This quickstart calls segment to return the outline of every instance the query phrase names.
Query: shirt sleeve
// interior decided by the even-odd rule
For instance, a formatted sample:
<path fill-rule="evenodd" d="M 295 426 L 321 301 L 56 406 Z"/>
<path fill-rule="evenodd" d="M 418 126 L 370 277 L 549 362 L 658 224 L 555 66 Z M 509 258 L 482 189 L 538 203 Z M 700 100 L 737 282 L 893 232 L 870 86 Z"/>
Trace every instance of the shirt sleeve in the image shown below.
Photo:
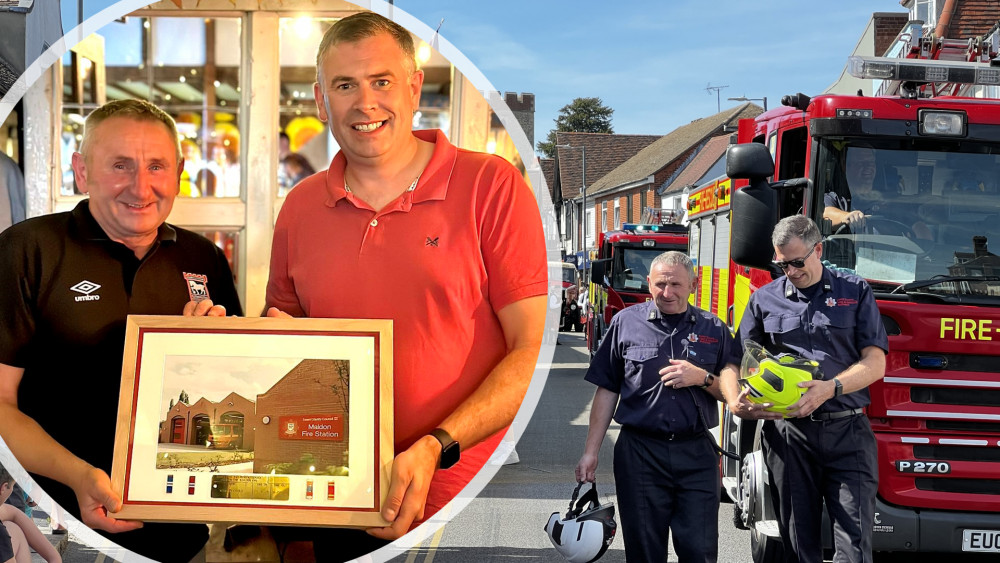
<path fill-rule="evenodd" d="M 488 279 L 489 300 L 494 311 L 498 311 L 510 304 L 523 299 L 548 294 L 548 276 L 545 243 L 540 214 L 533 193 L 515 168 L 498 157 L 491 157 L 485 166 L 484 175 L 488 177 L 480 182 L 492 182 L 488 190 L 481 190 L 477 197 L 486 199 L 478 203 L 481 238 L 481 250 Z"/>
<path fill-rule="evenodd" d="M 620 320 L 623 316 L 619 314 L 614 317 L 600 345 L 591 362 L 584 379 L 589 382 L 609 390 L 615 393 L 620 393 L 621 385 L 624 378 L 624 361 L 619 344 L 620 338 Z"/>
<path fill-rule="evenodd" d="M 36 269 L 32 263 L 32 254 L 28 249 L 28 243 L 21 233 L 9 230 L 0 235 L 0 273 L 0 284 L 8 290 L 2 292 L 0 299 L 0 319 L 3 319 L 3 326 L 0 330 L 0 363 L 18 367 L 24 367 L 25 353 L 36 332 L 34 311 L 38 293 Z"/>
<path fill-rule="evenodd" d="M 734 347 L 734 351 L 739 358 L 743 358 L 744 350 L 743 342 L 747 340 L 751 340 L 762 345 L 767 345 L 766 336 L 763 329 L 763 321 L 759 308 L 756 304 L 758 292 L 751 295 L 746 308 L 740 322 Z"/>
<path fill-rule="evenodd" d="M 720 334 L 720 340 L 721 346 L 718 365 L 715 372 L 716 376 L 727 364 L 731 363 L 740 366 L 742 356 L 741 347 L 737 343 L 727 326 L 720 321 L 718 326 Z"/>
<path fill-rule="evenodd" d="M 832 191 L 829 191 L 824 194 L 824 205 L 827 207 L 833 207 L 847 211 L 845 210 L 841 204 L 841 200 L 836 193 Z"/>
<path fill-rule="evenodd" d="M 4 525 L 0 521 L 0 562 L 5 562 L 13 560 L 14 554 L 10 537 Z"/>
<path fill-rule="evenodd" d="M 292 212 L 291 200 L 286 200 L 285 204 L 279 214 L 275 227 L 272 242 L 269 277 L 266 289 L 265 310 L 269 307 L 274 307 L 295 317 L 302 317 L 306 316 L 295 291 L 294 282 L 288 273 L 289 228 Z"/>
<path fill-rule="evenodd" d="M 858 352 L 869 346 L 876 346 L 888 353 L 888 341 L 886 332 L 871 288 L 864 280 L 860 280 L 860 289 L 858 301 L 855 341 Z"/>

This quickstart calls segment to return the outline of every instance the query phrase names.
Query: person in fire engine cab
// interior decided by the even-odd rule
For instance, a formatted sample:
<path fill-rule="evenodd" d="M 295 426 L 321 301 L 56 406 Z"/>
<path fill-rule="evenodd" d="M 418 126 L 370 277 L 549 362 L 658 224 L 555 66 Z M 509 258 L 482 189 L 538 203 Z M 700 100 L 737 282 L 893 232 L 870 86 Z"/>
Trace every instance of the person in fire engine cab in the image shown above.
<path fill-rule="evenodd" d="M 413 40 L 405 29 L 381 15 L 365 11 L 337 21 L 328 31 L 319 45 L 314 93 L 320 119 L 327 123 L 340 148 L 329 168 L 303 180 L 286 198 L 275 227 L 266 297 L 269 316 L 394 319 L 395 453 L 388 496 L 381 513 L 390 525 L 365 531 L 321 529 L 312 537 L 318 562 L 349 560 L 374 550 L 399 537 L 447 504 L 485 464 L 513 419 L 527 390 L 541 345 L 548 290 L 547 261 L 540 215 L 534 196 L 517 169 L 498 156 L 458 149 L 438 130 L 412 131 L 424 76 L 415 66 Z"/>
<path fill-rule="evenodd" d="M 898 195 L 903 188 L 901 178 L 889 167 L 879 167 L 875 150 L 867 147 L 847 147 L 843 175 L 847 189 L 832 189 L 825 192 L 823 218 L 830 221 L 835 233 L 848 228 L 854 233 L 901 235 L 917 239 L 930 240 L 934 237 L 927 224 L 920 219 L 912 223 L 897 214 L 900 209 Z"/>
<path fill-rule="evenodd" d="M 824 500 L 833 525 L 834 561 L 853 563 L 871 563 L 872 532 L 877 484 L 876 442 L 864 409 L 870 402 L 868 385 L 884 377 L 888 340 L 871 288 L 861 277 L 826 268 L 822 264 L 823 245 L 817 225 L 805 215 L 795 215 L 781 220 L 773 230 L 774 265 L 785 274 L 752 294 L 739 325 L 738 341 L 752 340 L 775 354 L 786 353 L 819 362 L 825 378 L 798 384 L 807 389 L 800 400 L 789 408 L 788 418 L 762 410 L 764 405 L 752 405 L 740 391 L 736 374 L 723 374 L 722 389 L 730 411 L 742 418 L 763 418 L 763 448 L 770 475 L 769 487 L 776 506 L 786 560 L 813 563 L 822 563 L 822 508 Z"/>
<path fill-rule="evenodd" d="M 596 385 L 584 453 L 576 468 L 577 482 L 595 481 L 600 448 L 612 418 L 622 425 L 614 450 L 614 474 L 627 561 L 667 561 L 669 534 L 673 532 L 673 545 L 680 562 L 716 562 L 718 547 L 718 510 L 720 498 L 719 459 L 709 429 L 719 423 L 718 400 L 722 398 L 716 374 L 727 374 L 736 379 L 739 349 L 727 327 L 718 317 L 687 303 L 696 280 L 692 260 L 682 252 L 668 251 L 653 258 L 647 278 L 651 299 L 616 313 L 584 379 Z"/>

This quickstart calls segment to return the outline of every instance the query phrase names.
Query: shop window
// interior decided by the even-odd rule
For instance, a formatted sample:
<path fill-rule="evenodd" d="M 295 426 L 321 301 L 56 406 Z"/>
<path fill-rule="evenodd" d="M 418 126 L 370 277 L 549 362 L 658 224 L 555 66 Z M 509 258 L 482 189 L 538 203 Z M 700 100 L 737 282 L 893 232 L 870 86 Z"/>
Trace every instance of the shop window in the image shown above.
<path fill-rule="evenodd" d="M 74 184 L 69 163 L 82 138 L 84 117 L 106 101 L 134 98 L 152 101 L 173 117 L 177 123 L 185 164 L 180 189 L 181 197 L 237 197 L 241 196 L 239 108 L 240 94 L 241 22 L 240 18 L 160 17 L 127 17 L 103 27 L 98 35 L 103 42 L 102 59 L 77 53 L 67 55 L 63 61 L 62 163 L 64 172 L 60 194 L 67 196 L 79 194 Z"/>
<path fill-rule="evenodd" d="M 214 231 L 195 231 L 199 234 L 213 242 L 223 251 L 229 263 L 235 282 L 238 277 L 238 265 L 240 236 L 238 231 L 226 230 L 218 230 Z"/>

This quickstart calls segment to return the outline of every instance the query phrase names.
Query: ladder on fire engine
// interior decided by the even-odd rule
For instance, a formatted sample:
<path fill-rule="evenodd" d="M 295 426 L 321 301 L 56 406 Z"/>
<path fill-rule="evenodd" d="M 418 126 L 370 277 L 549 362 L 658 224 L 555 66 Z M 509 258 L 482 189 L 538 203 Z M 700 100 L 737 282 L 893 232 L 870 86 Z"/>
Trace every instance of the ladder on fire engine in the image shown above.
<path fill-rule="evenodd" d="M 996 27 L 989 33 L 983 36 L 969 39 L 951 39 L 923 34 L 923 23 L 918 21 L 910 21 L 899 34 L 889 51 L 896 51 L 896 58 L 912 59 L 916 60 L 983 63 L 997 65 L 1000 61 L 994 61 L 1000 51 L 1000 32 Z M 918 84 L 918 97 L 955 96 L 963 95 L 970 84 L 949 82 L 945 79 Z M 888 96 L 903 95 L 902 90 L 907 81 L 896 79 L 883 82 L 881 88 L 876 92 L 876 96 Z M 942 77 L 947 76 L 947 72 L 942 71 Z"/>
<path fill-rule="evenodd" d="M 640 218 L 640 224 L 651 225 L 662 225 L 678 223 L 680 218 L 681 212 L 676 210 L 662 209 L 658 209 L 650 207 L 645 207 Z"/>

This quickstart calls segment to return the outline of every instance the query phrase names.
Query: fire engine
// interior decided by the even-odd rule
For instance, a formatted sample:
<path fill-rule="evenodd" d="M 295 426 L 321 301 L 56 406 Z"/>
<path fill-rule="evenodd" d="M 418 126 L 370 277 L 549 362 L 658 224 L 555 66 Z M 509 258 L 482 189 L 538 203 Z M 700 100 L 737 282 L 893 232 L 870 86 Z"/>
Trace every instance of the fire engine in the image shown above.
<path fill-rule="evenodd" d="M 592 260 L 588 296 L 590 308 L 585 327 L 590 354 L 595 353 L 614 315 L 624 308 L 650 299 L 647 278 L 652 260 L 658 254 L 671 250 L 686 252 L 688 245 L 688 228 L 676 222 L 679 217 L 675 214 L 663 214 L 661 210 L 647 209 L 642 216 L 644 223 L 638 224 L 624 223 L 621 229 L 599 233 L 596 242 L 596 259 Z"/>
<path fill-rule="evenodd" d="M 847 269 L 867 279 L 875 294 L 890 344 L 885 379 L 870 386 L 871 404 L 866 411 L 877 439 L 879 484 L 873 531 L 875 552 L 1000 552 L 1000 286 L 1000 256 L 989 251 L 989 242 L 1000 243 L 1000 101 L 994 93 L 1000 81 L 996 41 L 977 40 L 960 42 L 921 36 L 919 24 L 913 24 L 898 37 L 901 57 L 852 57 L 848 66 L 854 76 L 879 80 L 878 96 L 785 96 L 782 107 L 740 122 L 727 158 L 727 177 L 690 194 L 691 254 L 697 261 L 703 282 L 697 289 L 694 302 L 706 305 L 737 328 L 751 293 L 781 274 L 771 270 L 770 232 L 780 218 L 801 212 L 816 220 L 824 237 L 822 257 L 829 267 Z M 723 487 L 734 503 L 736 525 L 750 528 L 754 562 L 781 560 L 777 523 L 766 484 L 768 474 L 759 447 L 759 425 L 725 413 L 720 428 L 719 443 L 739 460 L 722 459 Z M 864 209 L 864 223 L 839 224 L 830 208 Z M 826 526 L 824 547 L 831 548 L 830 527 Z"/>

